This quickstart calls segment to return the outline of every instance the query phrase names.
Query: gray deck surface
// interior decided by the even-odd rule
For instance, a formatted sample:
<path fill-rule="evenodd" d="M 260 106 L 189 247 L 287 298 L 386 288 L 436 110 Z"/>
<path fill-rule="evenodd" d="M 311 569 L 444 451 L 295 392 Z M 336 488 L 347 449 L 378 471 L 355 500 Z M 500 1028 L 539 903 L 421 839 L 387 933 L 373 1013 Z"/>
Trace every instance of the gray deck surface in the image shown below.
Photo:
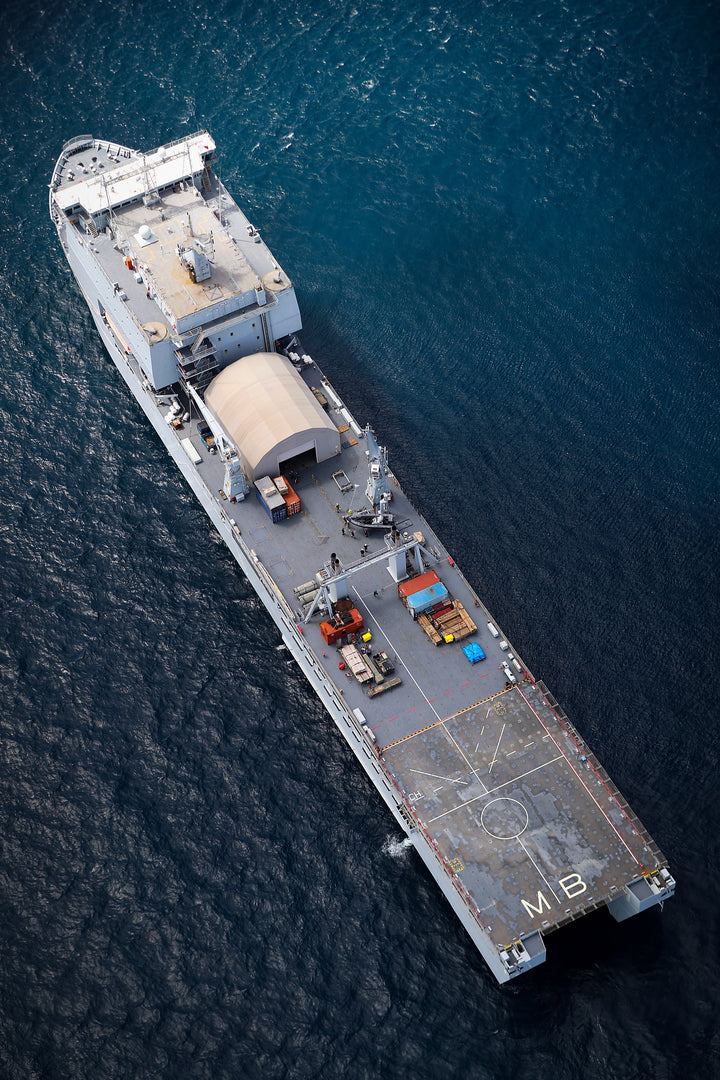
<path fill-rule="evenodd" d="M 458 868 L 464 884 L 498 943 L 508 943 L 528 932 L 584 910 L 613 895 L 620 884 L 638 877 L 649 854 L 642 839 L 590 766 L 580 764 L 577 749 L 535 689 L 527 686 L 508 691 L 384 751 L 385 761 L 396 774 L 414 778 L 413 802 L 447 861 Z"/>
<path fill-rule="evenodd" d="M 339 669 L 339 653 L 322 640 L 317 616 L 303 627 L 305 636 L 351 708 L 360 708 L 378 740 L 383 759 L 437 847 L 461 879 L 497 944 L 504 946 L 537 929 L 544 929 L 596 907 L 658 863 L 639 825 L 626 814 L 614 792 L 587 758 L 589 750 L 560 722 L 530 678 L 508 690 L 500 664 L 508 658 L 486 626 L 489 616 L 428 524 L 420 518 L 399 487 L 394 487 L 393 513 L 410 522 L 405 531 L 422 531 L 427 546 L 440 554 L 434 568 L 453 597 L 461 601 L 479 629 L 463 642 L 435 647 L 399 599 L 385 562 L 365 568 L 353 580 L 351 595 L 373 636 L 373 650 L 383 649 L 394 658 L 401 685 L 373 699 L 355 679 Z M 224 506 L 301 619 L 293 588 L 313 578 L 334 551 L 345 568 L 362 560 L 361 545 L 370 544 L 369 555 L 387 550 L 381 537 L 356 530 L 356 537 L 342 536 L 342 511 L 364 508 L 365 439 L 344 449 L 341 458 L 303 469 L 295 487 L 304 507 L 301 514 L 274 525 L 252 494 L 244 503 Z M 212 490 L 220 489 L 224 470 L 194 436 L 193 442 L 204 461 L 198 468 Z M 341 466 L 359 488 L 343 496 L 331 476 Z M 487 659 L 471 665 L 461 650 L 467 641 L 479 641 Z M 308 385 L 321 385 L 317 368 L 303 372 Z M 177 434 L 191 434 L 194 424 Z"/>

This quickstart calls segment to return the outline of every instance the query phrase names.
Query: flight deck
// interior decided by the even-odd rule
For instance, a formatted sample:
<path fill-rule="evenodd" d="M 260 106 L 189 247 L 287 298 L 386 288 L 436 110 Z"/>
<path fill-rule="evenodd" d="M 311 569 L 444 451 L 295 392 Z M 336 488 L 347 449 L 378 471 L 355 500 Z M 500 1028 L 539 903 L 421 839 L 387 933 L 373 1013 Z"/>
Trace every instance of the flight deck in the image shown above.
<path fill-rule="evenodd" d="M 656 863 L 648 838 L 622 807 L 621 802 L 569 732 L 562 727 L 536 687 L 514 687 L 398 742 L 382 751 L 388 768 L 405 783 L 413 782 L 408 797 L 449 864 L 460 876 L 495 942 L 503 946 L 538 929 L 545 931 L 611 900 L 616 892 Z"/>

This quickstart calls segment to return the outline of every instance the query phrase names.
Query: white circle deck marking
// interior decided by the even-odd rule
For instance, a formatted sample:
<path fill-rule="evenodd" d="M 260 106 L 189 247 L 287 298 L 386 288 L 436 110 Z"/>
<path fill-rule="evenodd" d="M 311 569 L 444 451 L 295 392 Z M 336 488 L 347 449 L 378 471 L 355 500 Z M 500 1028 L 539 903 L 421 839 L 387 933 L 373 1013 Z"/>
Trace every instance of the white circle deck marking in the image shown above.
<path fill-rule="evenodd" d="M 491 837 L 502 840 L 508 840 L 517 839 L 526 830 L 529 818 L 525 806 L 517 800 L 509 797 L 500 797 L 489 802 L 484 808 L 481 815 L 481 824 L 483 828 Z"/>

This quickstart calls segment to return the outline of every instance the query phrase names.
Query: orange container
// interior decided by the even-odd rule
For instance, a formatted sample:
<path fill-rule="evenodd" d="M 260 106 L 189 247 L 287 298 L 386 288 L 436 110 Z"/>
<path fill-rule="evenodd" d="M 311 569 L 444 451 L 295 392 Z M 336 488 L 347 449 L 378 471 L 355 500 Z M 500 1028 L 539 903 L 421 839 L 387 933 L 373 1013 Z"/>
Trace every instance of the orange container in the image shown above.
<path fill-rule="evenodd" d="M 290 484 L 283 475 L 281 478 L 288 491 L 281 493 L 286 505 L 288 517 L 301 512 L 301 501 Z"/>

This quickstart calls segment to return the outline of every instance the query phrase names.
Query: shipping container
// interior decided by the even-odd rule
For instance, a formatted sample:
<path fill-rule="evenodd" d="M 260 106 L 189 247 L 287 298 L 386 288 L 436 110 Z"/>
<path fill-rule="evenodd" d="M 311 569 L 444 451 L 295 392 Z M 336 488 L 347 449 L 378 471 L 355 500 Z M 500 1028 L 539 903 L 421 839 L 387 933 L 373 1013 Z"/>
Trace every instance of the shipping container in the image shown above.
<path fill-rule="evenodd" d="M 282 495 L 278 491 L 273 481 L 269 477 L 265 477 L 255 482 L 256 497 L 264 508 L 273 522 L 277 523 L 285 519 L 287 515 L 287 510 L 285 501 Z"/>
<path fill-rule="evenodd" d="M 301 500 L 297 495 L 293 488 L 284 476 L 280 476 L 274 482 L 278 490 L 281 494 L 285 502 L 288 517 L 297 514 L 301 511 Z"/>
<path fill-rule="evenodd" d="M 398 595 L 405 603 L 408 596 L 420 591 L 440 582 L 438 575 L 432 570 L 408 580 L 401 582 L 398 586 Z"/>
<path fill-rule="evenodd" d="M 420 590 L 412 594 L 406 598 L 405 602 L 408 609 L 412 614 L 414 618 L 421 613 L 429 610 L 437 605 L 442 603 L 449 595 L 446 587 L 439 580 L 426 588 Z"/>

